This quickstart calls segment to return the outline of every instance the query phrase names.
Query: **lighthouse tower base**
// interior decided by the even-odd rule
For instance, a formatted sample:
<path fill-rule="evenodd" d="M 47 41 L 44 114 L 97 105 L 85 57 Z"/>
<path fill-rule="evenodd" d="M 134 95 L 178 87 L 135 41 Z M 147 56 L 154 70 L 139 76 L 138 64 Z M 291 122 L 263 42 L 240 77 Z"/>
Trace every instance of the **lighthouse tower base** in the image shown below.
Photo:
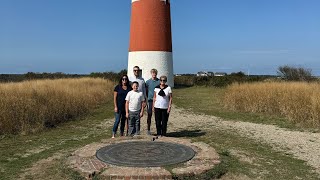
<path fill-rule="evenodd" d="M 167 84 L 172 87 L 174 87 L 173 63 L 173 61 L 172 52 L 158 51 L 137 51 L 135 52 L 129 52 L 128 63 L 128 76 L 134 76 L 133 71 L 133 67 L 135 66 L 139 66 L 142 71 L 142 76 L 145 80 L 146 81 L 151 78 L 150 70 L 154 68 L 158 70 L 158 78 L 163 75 L 167 76 L 168 79 Z"/>

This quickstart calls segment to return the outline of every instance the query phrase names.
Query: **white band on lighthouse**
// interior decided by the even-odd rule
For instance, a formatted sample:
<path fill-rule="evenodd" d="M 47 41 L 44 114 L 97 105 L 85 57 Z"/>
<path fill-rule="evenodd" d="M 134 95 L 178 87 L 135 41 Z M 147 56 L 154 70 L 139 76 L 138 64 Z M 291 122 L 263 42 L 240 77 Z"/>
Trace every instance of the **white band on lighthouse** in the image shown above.
<path fill-rule="evenodd" d="M 172 87 L 174 87 L 173 74 L 173 61 L 172 52 L 158 51 L 136 51 L 132 52 L 129 52 L 128 63 L 128 76 L 134 76 L 133 71 L 133 67 L 137 65 L 139 65 L 140 69 L 142 69 L 142 76 L 145 80 L 145 81 L 151 78 L 151 75 L 150 70 L 154 68 L 158 70 L 158 78 L 163 75 L 170 77 L 168 80 L 167 84 Z"/>

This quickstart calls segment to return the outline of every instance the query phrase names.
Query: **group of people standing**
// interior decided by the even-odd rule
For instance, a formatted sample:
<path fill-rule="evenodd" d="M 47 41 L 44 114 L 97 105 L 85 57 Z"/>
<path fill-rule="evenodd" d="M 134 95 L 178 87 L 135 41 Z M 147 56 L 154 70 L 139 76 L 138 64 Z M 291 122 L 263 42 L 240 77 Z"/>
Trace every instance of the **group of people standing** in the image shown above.
<path fill-rule="evenodd" d="M 167 125 L 169 114 L 171 110 L 172 98 L 172 92 L 171 87 L 166 84 L 167 80 L 167 76 L 161 76 L 160 79 L 157 76 L 158 73 L 156 69 L 151 69 L 151 78 L 145 82 L 143 78 L 139 76 L 140 67 L 136 66 L 133 69 L 134 76 L 129 78 L 127 75 L 123 75 L 119 81 L 119 83 L 114 89 L 114 100 L 115 122 L 113 127 L 112 138 L 116 135 L 119 124 L 120 124 L 120 136 L 124 136 L 125 127 L 127 127 L 126 131 L 126 135 L 132 136 L 140 134 L 140 121 L 144 114 L 145 107 L 147 107 L 147 134 L 151 136 L 150 126 L 151 128 L 151 121 L 153 112 L 154 112 L 156 125 L 157 136 L 166 136 L 167 130 Z"/>

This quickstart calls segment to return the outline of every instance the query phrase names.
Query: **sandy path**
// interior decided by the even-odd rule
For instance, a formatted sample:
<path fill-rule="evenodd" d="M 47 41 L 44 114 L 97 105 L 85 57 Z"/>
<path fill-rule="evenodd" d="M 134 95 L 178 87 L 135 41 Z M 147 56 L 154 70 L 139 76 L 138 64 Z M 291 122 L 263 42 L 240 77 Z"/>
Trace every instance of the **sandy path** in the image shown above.
<path fill-rule="evenodd" d="M 316 171 L 320 174 L 320 133 L 315 133 L 294 131 L 282 128 L 272 125 L 254 124 L 256 123 L 244 122 L 226 121 L 216 117 L 212 116 L 201 115 L 197 115 L 185 110 L 180 109 L 174 106 L 171 113 L 168 128 L 168 132 L 173 131 L 190 129 L 190 127 L 199 127 L 199 124 L 201 124 L 203 128 L 210 126 L 210 128 L 215 127 L 221 129 L 229 130 L 233 130 L 237 132 L 241 135 L 255 140 L 261 142 L 266 143 L 272 146 L 275 150 L 279 150 L 293 155 L 297 158 L 306 161 L 310 166 L 314 167 Z M 146 117 L 143 117 L 142 122 L 143 129 L 146 129 L 145 125 Z M 154 127 L 155 127 L 153 119 L 152 126 L 152 131 L 155 132 Z M 143 134 L 146 131 L 142 131 Z"/>

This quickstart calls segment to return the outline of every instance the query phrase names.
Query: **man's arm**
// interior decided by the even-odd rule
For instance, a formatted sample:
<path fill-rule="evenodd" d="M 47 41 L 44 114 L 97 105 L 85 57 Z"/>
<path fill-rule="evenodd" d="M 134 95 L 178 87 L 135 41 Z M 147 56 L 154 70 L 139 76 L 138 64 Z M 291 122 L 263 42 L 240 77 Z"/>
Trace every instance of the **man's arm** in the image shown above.
<path fill-rule="evenodd" d="M 143 117 L 144 110 L 145 106 L 144 107 L 145 103 L 145 100 L 141 102 L 141 108 L 140 117 Z"/>
<path fill-rule="evenodd" d="M 145 100 L 142 105 L 143 105 L 143 108 L 145 108 L 147 104 L 146 102 L 147 98 L 147 90 L 146 92 L 147 87 L 145 81 L 143 81 L 143 95 Z"/>
<path fill-rule="evenodd" d="M 146 89 L 146 83 L 143 79 L 142 86 L 142 90 L 144 97 L 145 99 L 147 94 Z"/>
<path fill-rule="evenodd" d="M 146 86 L 146 99 L 148 96 L 148 85 L 146 84 L 145 88 Z"/>

